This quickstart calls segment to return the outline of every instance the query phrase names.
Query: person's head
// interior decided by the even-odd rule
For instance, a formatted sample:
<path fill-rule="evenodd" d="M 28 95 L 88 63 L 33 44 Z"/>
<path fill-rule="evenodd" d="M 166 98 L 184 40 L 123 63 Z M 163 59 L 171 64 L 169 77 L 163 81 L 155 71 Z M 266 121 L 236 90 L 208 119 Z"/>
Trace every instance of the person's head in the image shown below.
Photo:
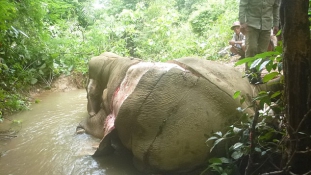
<path fill-rule="evenodd" d="M 240 23 L 241 22 L 237 21 L 236 22 L 235 21 L 231 27 L 231 29 L 232 31 L 233 29 L 236 34 L 240 34 Z"/>

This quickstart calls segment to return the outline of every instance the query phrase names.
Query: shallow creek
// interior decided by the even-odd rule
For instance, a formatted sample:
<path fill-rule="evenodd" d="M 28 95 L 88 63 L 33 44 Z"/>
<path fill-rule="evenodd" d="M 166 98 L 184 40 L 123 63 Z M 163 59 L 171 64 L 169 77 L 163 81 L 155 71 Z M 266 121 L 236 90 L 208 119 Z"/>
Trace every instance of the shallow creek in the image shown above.
<path fill-rule="evenodd" d="M 86 95 L 85 90 L 73 90 L 75 91 L 62 92 L 45 93 L 36 98 L 41 102 L 31 105 L 31 110 L 19 113 L 11 117 L 14 120 L 21 121 L 20 130 L 13 139 L 5 140 L 0 140 L 0 175 L 57 175 L 140 175 L 140 173 L 133 167 L 130 154 L 124 151 L 115 152 L 113 155 L 99 158 L 95 158 L 89 155 L 94 151 L 94 146 L 98 145 L 100 140 L 86 134 L 75 134 L 76 126 L 87 116 L 86 107 Z"/>

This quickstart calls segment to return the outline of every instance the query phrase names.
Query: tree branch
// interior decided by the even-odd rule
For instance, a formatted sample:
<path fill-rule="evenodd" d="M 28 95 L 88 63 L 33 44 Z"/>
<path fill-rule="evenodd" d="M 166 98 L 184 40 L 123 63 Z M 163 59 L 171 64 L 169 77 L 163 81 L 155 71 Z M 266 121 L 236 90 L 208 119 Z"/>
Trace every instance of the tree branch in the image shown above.
<path fill-rule="evenodd" d="M 303 123 L 307 118 L 310 113 L 311 113 L 311 108 L 304 116 L 302 120 L 300 122 L 294 134 L 298 133 L 298 132 L 301 127 Z"/>
<path fill-rule="evenodd" d="M 259 112 L 256 106 L 258 105 L 254 104 L 256 113 L 255 113 L 252 125 L 250 132 L 250 151 L 249 155 L 248 164 L 245 170 L 245 175 L 249 175 L 252 174 L 253 160 L 253 156 L 254 156 L 253 154 L 255 146 L 254 147 L 254 143 L 255 133 L 256 135 L 255 127 L 256 127 L 259 115 Z M 254 103 L 256 103 L 255 101 Z"/>
<path fill-rule="evenodd" d="M 260 175 L 270 175 L 283 174 L 284 172 L 284 170 L 280 170 L 282 171 L 276 171 L 262 174 Z"/>

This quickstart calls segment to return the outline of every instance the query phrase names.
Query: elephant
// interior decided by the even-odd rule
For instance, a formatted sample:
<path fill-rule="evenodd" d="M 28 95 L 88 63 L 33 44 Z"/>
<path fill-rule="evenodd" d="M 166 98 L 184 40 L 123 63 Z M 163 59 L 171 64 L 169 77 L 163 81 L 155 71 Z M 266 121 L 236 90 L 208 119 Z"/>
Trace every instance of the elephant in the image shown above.
<path fill-rule="evenodd" d="M 188 57 L 172 60 L 164 63 L 156 62 L 149 62 L 134 58 L 121 57 L 113 53 L 106 52 L 89 60 L 89 77 L 86 89 L 87 93 L 87 109 L 89 116 L 78 125 L 88 133 L 102 140 L 94 155 L 106 155 L 113 152 L 112 141 L 115 137 L 119 139 L 122 145 L 132 152 L 134 164 L 139 171 L 154 173 L 174 173 L 191 171 L 204 164 L 211 154 L 206 144 L 207 137 L 214 132 L 222 130 L 239 119 L 242 113 L 236 109 L 240 107 L 245 108 L 247 113 L 254 114 L 253 109 L 246 107 L 251 105 L 251 97 L 259 91 L 245 79 L 240 72 L 233 68 L 214 61 L 198 58 Z M 239 98 L 233 99 L 233 93 L 240 90 L 246 101 L 242 105 Z"/>

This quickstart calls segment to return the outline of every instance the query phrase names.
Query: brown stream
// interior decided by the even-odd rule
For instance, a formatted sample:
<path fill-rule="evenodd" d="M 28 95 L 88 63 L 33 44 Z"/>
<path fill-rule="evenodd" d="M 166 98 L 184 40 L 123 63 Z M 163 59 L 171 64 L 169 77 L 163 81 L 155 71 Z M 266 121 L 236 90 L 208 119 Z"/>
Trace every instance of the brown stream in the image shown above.
<path fill-rule="evenodd" d="M 85 90 L 76 90 L 68 92 L 62 92 L 44 93 L 38 98 L 40 102 L 32 105 L 29 111 L 22 112 L 11 117 L 14 120 L 21 121 L 20 128 L 15 138 L 6 140 L 0 140 L 0 175 L 92 175 L 140 175 L 140 173 L 133 167 L 130 154 L 124 150 L 116 152 L 113 155 L 99 158 L 95 158 L 89 155 L 93 152 L 93 146 L 99 143 L 100 140 L 86 134 L 75 134 L 76 126 L 87 116 L 86 107 L 86 95 Z"/>

